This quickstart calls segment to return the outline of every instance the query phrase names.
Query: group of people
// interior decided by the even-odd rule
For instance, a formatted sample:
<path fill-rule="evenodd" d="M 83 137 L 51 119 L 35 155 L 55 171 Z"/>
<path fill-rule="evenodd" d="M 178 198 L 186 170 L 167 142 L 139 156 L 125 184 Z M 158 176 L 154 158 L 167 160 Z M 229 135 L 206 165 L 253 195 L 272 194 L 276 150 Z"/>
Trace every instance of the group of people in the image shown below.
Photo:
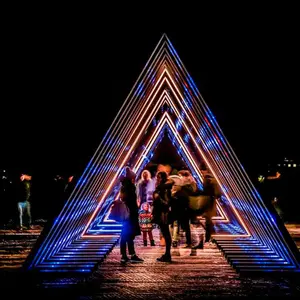
<path fill-rule="evenodd" d="M 203 188 L 199 189 L 195 180 L 189 170 L 182 170 L 170 176 L 170 168 L 158 168 L 155 178 L 151 178 L 151 174 L 148 170 L 144 170 L 141 175 L 141 179 L 135 185 L 136 175 L 129 167 L 126 167 L 125 174 L 120 179 L 121 183 L 120 196 L 121 200 L 126 204 L 129 210 L 129 218 L 123 222 L 120 245 L 121 259 L 122 263 L 129 261 L 136 262 L 144 261 L 136 255 L 134 245 L 134 240 L 137 235 L 143 234 L 143 238 L 144 246 L 147 246 L 147 236 L 148 234 L 151 246 L 155 246 L 152 232 L 153 224 L 156 224 L 165 243 L 165 253 L 156 261 L 165 262 L 171 262 L 171 247 L 178 247 L 180 229 L 185 232 L 186 238 L 186 248 L 197 249 L 203 249 L 204 243 L 210 241 L 213 230 L 212 217 L 216 215 L 216 199 L 220 197 L 221 193 L 216 182 L 211 174 L 205 170 L 202 170 L 203 182 Z M 199 236 L 197 244 L 192 247 L 191 231 L 190 226 L 198 227 L 202 226 L 199 216 L 205 218 L 205 236 Z M 193 201 L 197 202 L 198 207 L 196 209 L 192 204 Z M 132 259 L 129 259 L 127 255 L 126 246 L 128 247 L 128 252 Z M 204 203 L 201 199 L 206 199 Z M 204 204 L 199 206 L 200 202 Z"/>
<path fill-rule="evenodd" d="M 24 173 L 19 175 L 19 178 L 11 185 L 13 186 L 11 194 L 12 202 L 16 207 L 18 211 L 17 226 L 16 226 L 18 230 L 31 229 L 32 227 L 32 176 Z M 47 211 L 45 214 L 47 217 L 47 219 L 52 218 L 59 213 L 59 211 L 65 200 L 71 192 L 74 186 L 74 181 L 72 176 L 65 178 L 59 175 L 56 175 L 53 180 L 53 184 L 50 184 L 51 188 L 51 205 L 47 205 Z M 12 209 L 8 209 L 9 212 Z"/>

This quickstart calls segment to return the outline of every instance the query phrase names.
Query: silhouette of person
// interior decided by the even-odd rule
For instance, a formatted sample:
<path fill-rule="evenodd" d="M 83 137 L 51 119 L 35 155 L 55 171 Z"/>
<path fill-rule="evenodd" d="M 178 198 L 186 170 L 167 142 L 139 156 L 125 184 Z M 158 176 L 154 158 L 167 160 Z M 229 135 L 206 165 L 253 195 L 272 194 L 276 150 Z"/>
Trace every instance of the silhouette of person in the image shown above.
<path fill-rule="evenodd" d="M 125 167 L 125 176 L 120 177 L 121 185 L 120 196 L 121 200 L 125 203 L 129 210 L 129 219 L 124 221 L 123 220 L 120 244 L 121 259 L 121 263 L 125 263 L 129 261 L 126 251 L 126 247 L 128 247 L 128 251 L 131 256 L 130 262 L 143 262 L 143 260 L 136 255 L 134 245 L 134 240 L 136 235 L 141 235 L 139 223 L 139 219 L 137 201 L 136 190 L 135 183 L 134 185 L 136 175 L 134 173 L 129 167 Z"/>
<path fill-rule="evenodd" d="M 170 253 L 171 245 L 171 236 L 169 228 L 169 224 L 171 223 L 170 216 L 171 192 L 172 186 L 174 183 L 174 181 L 168 181 L 168 176 L 166 172 L 158 172 L 156 176 L 156 181 L 157 185 L 155 190 L 153 194 L 153 212 L 152 210 L 153 218 L 153 223 L 156 223 L 160 228 L 162 235 L 165 240 L 165 253 L 159 258 L 157 258 L 157 261 L 164 262 L 171 262 L 171 251 Z"/>
<path fill-rule="evenodd" d="M 21 174 L 19 184 L 18 182 L 17 191 L 17 201 L 18 199 L 17 205 L 19 213 L 19 226 L 21 230 L 25 228 L 27 228 L 23 225 L 26 223 L 24 221 L 27 216 L 27 227 L 31 228 L 32 219 L 31 216 L 31 202 L 30 204 L 31 196 L 31 176 L 26 174 Z"/>

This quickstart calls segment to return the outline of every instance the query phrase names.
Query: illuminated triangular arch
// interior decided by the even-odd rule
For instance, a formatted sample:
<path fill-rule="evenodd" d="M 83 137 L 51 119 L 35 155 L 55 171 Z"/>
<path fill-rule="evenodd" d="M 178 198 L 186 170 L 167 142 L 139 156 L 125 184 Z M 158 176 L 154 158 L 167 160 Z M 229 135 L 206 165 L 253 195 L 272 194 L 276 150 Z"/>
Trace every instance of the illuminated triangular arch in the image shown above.
<path fill-rule="evenodd" d="M 173 142 L 177 142 L 182 153 L 183 159 L 190 168 L 196 179 L 200 179 L 200 186 L 202 181 L 199 168 L 200 162 L 195 163 L 195 160 L 189 152 L 180 134 L 178 134 L 175 123 L 172 121 L 168 112 L 164 112 L 149 139 L 148 143 L 144 143 L 143 147 L 138 155 L 136 155 L 138 159 L 134 162 L 132 162 L 133 169 L 139 174 L 144 167 L 144 162 L 146 162 L 151 155 L 151 149 L 157 144 L 157 140 L 159 140 L 162 133 L 167 129 L 169 133 L 173 135 Z M 83 235 L 86 236 L 100 234 L 102 233 L 101 227 L 105 233 L 112 223 L 116 226 L 115 222 L 111 221 L 106 217 L 109 216 L 102 211 L 100 214 L 102 217 L 104 213 L 104 218 L 94 221 L 98 225 L 89 227 L 90 221 L 87 226 L 88 230 L 84 231 Z M 232 209 L 231 218 L 231 223 L 236 223 L 241 227 L 239 230 L 235 230 L 231 229 L 231 235 L 236 233 L 236 236 L 244 236 L 247 232 L 239 215 L 229 201 L 228 209 Z M 169 95 L 164 94 L 160 101 L 157 101 L 156 112 L 167 104 L 175 113 L 176 109 L 169 97 Z M 217 222 L 225 223 L 229 223 L 227 215 L 219 204 L 218 209 L 222 217 L 215 218 Z M 109 202 L 105 207 L 109 215 L 109 209 L 111 202 L 115 199 L 117 191 L 116 192 L 112 191 L 111 195 L 107 196 L 105 202 Z M 91 221 L 98 212 L 100 207 L 104 207 L 99 205 L 91 219 Z M 222 230 L 216 230 L 220 235 Z M 233 217 L 235 217 L 235 222 L 233 222 Z M 227 227 L 232 227 L 230 223 Z M 227 234 L 223 231 L 224 236 Z M 178 114 L 177 118 L 181 118 Z"/>
<path fill-rule="evenodd" d="M 218 182 L 224 194 L 221 212 L 220 230 L 214 237 L 219 247 L 225 254 L 229 262 L 239 271 L 299 271 L 299 252 L 283 224 L 275 214 L 267 209 L 224 136 L 213 115 L 202 98 L 195 84 L 182 63 L 167 36 L 163 35 L 130 93 L 124 103 L 77 184 L 73 192 L 49 231 L 30 255 L 26 265 L 28 268 L 47 272 L 52 271 L 77 271 L 88 272 L 92 270 L 100 257 L 104 257 L 117 241 L 121 225 L 109 223 L 107 217 L 111 203 L 118 192 L 118 179 L 125 165 L 129 164 L 135 167 L 135 171 L 139 173 L 147 160 L 151 159 L 152 151 L 160 140 L 162 130 L 166 130 L 184 159 L 190 165 L 194 175 L 201 185 L 201 176 L 197 170 L 199 159 L 203 159 Z M 101 230 L 93 232 L 92 223 L 96 221 L 102 226 Z"/>

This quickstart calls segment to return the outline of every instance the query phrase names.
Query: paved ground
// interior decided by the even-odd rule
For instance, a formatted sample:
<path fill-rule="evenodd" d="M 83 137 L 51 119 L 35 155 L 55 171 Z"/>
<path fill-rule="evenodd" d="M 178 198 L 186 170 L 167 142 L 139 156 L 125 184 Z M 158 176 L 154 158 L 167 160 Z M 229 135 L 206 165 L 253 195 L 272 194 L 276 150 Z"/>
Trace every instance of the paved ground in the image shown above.
<path fill-rule="evenodd" d="M 205 244 L 204 250 L 197 250 L 197 256 L 190 256 L 191 250 L 182 248 L 173 253 L 173 263 L 162 263 L 155 261 L 163 252 L 163 247 L 158 245 L 154 247 L 144 247 L 140 236 L 136 240 L 136 253 L 146 261 L 138 264 L 130 263 L 123 266 L 120 262 L 119 247 L 116 247 L 93 275 L 84 280 L 76 278 L 66 278 L 41 280 L 39 284 L 31 290 L 22 287 L 22 294 L 37 298 L 66 299 L 186 299 L 204 297 L 227 297 L 286 296 L 300 297 L 300 276 L 289 278 L 284 276 L 275 278 L 265 276 L 254 278 L 241 277 L 230 267 L 221 253 L 214 244 Z M 295 239 L 299 242 L 300 225 L 288 225 L 287 227 Z M 14 283 L 9 283 L 11 293 L 15 292 Z M 158 234 L 155 230 L 155 240 L 159 240 Z"/>
<path fill-rule="evenodd" d="M 173 255 L 173 263 L 162 263 L 155 261 L 163 252 L 163 247 L 158 246 L 154 247 L 144 247 L 139 237 L 137 240 L 137 252 L 141 257 L 145 259 L 144 263 L 130 263 L 124 266 L 120 264 L 119 248 L 115 248 L 104 263 L 100 265 L 98 270 L 91 276 L 86 284 L 86 295 L 83 290 L 82 296 L 93 295 L 93 299 L 186 299 L 204 297 L 214 297 L 218 296 L 222 297 L 259 296 L 300 296 L 300 282 L 299 277 L 294 279 L 280 278 L 254 278 L 240 277 L 227 263 L 221 253 L 214 244 L 205 244 L 204 250 L 197 250 L 197 256 L 190 256 L 191 250 L 182 248 L 175 252 L 181 256 Z"/>
<path fill-rule="evenodd" d="M 38 225 L 34 225 L 31 230 L 16 230 L 12 229 L 0 230 L 0 270 L 20 269 L 30 252 L 40 234 L 43 227 Z"/>

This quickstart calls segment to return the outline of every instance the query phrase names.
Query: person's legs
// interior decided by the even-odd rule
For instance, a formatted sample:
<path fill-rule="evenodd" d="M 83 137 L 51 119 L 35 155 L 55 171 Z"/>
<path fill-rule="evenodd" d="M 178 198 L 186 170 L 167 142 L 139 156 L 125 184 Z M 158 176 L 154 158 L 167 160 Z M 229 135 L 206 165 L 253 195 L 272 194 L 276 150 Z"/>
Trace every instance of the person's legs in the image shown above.
<path fill-rule="evenodd" d="M 147 246 L 147 232 L 145 231 L 142 232 L 143 236 L 143 240 L 144 246 Z"/>
<path fill-rule="evenodd" d="M 134 254 L 135 256 L 135 251 L 133 238 L 130 236 L 129 236 L 127 240 L 128 247 L 128 251 L 129 255 L 133 256 Z"/>
<path fill-rule="evenodd" d="M 185 229 L 186 241 L 187 247 L 190 247 L 192 243 L 191 236 L 190 221 L 191 220 L 187 219 L 185 221 L 185 227 L 184 225 Z"/>
<path fill-rule="evenodd" d="M 192 234 L 192 242 L 193 246 L 192 249 L 203 249 L 204 234 L 204 230 L 203 226 L 200 222 L 192 224 L 191 223 L 192 230 L 191 228 Z"/>
<path fill-rule="evenodd" d="M 162 233 L 160 226 L 159 228 L 159 232 L 160 242 L 160 246 L 165 246 L 165 240 Z"/>
<path fill-rule="evenodd" d="M 205 242 L 209 242 L 211 238 L 211 235 L 213 231 L 213 225 L 212 221 L 210 217 L 205 217 Z"/>
<path fill-rule="evenodd" d="M 120 247 L 120 253 L 122 257 L 127 257 L 126 248 L 126 236 L 125 238 L 122 234 L 121 236 Z"/>
<path fill-rule="evenodd" d="M 125 221 L 127 222 L 123 222 L 122 235 L 124 232 L 124 236 L 125 244 L 121 244 L 121 246 L 123 246 L 121 254 L 122 254 L 122 258 L 123 256 L 125 253 L 125 260 L 127 261 L 129 260 L 127 256 L 126 255 L 126 243 L 128 247 L 128 252 L 131 257 L 130 261 L 133 262 L 143 262 L 143 260 L 136 255 L 134 245 L 134 240 L 135 236 L 133 232 L 133 227 L 130 221 Z M 121 263 L 122 261 L 122 259 L 121 258 Z"/>
<path fill-rule="evenodd" d="M 122 255 L 121 261 L 127 261 L 128 259 L 126 251 L 126 247 L 128 236 L 128 232 L 127 234 L 128 229 L 125 221 L 123 224 L 121 235 L 120 244 L 120 251 L 121 257 Z"/>
<path fill-rule="evenodd" d="M 172 232 L 172 241 L 173 247 L 177 247 L 178 241 L 178 235 L 179 229 L 178 222 L 176 219 L 173 223 Z"/>
<path fill-rule="evenodd" d="M 201 220 L 194 219 L 191 223 L 191 234 L 193 243 L 193 247 L 192 245 L 190 256 L 196 256 L 197 254 L 197 249 L 203 249 L 204 245 L 204 227 L 200 221 Z"/>
<path fill-rule="evenodd" d="M 26 211 L 28 219 L 28 227 L 30 227 L 32 223 L 31 212 L 31 205 L 29 201 L 26 201 Z"/>
<path fill-rule="evenodd" d="M 143 259 L 140 258 L 136 255 L 134 245 L 134 236 L 131 236 L 131 234 L 128 238 L 127 245 L 128 243 L 128 251 L 131 256 L 131 257 L 130 261 L 133 262 L 143 262 Z"/>
<path fill-rule="evenodd" d="M 148 231 L 149 238 L 151 246 L 155 246 L 154 240 L 153 237 L 152 230 Z"/>
<path fill-rule="evenodd" d="M 23 202 L 18 202 L 19 219 L 19 225 L 22 230 L 23 224 L 23 209 L 24 211 L 23 206 Z"/>
<path fill-rule="evenodd" d="M 170 232 L 169 227 L 167 224 L 163 224 L 159 227 L 161 227 L 161 231 L 166 243 L 166 247 L 164 257 L 168 258 L 169 261 L 171 258 L 171 251 L 170 253 L 171 247 L 171 236 Z"/>

